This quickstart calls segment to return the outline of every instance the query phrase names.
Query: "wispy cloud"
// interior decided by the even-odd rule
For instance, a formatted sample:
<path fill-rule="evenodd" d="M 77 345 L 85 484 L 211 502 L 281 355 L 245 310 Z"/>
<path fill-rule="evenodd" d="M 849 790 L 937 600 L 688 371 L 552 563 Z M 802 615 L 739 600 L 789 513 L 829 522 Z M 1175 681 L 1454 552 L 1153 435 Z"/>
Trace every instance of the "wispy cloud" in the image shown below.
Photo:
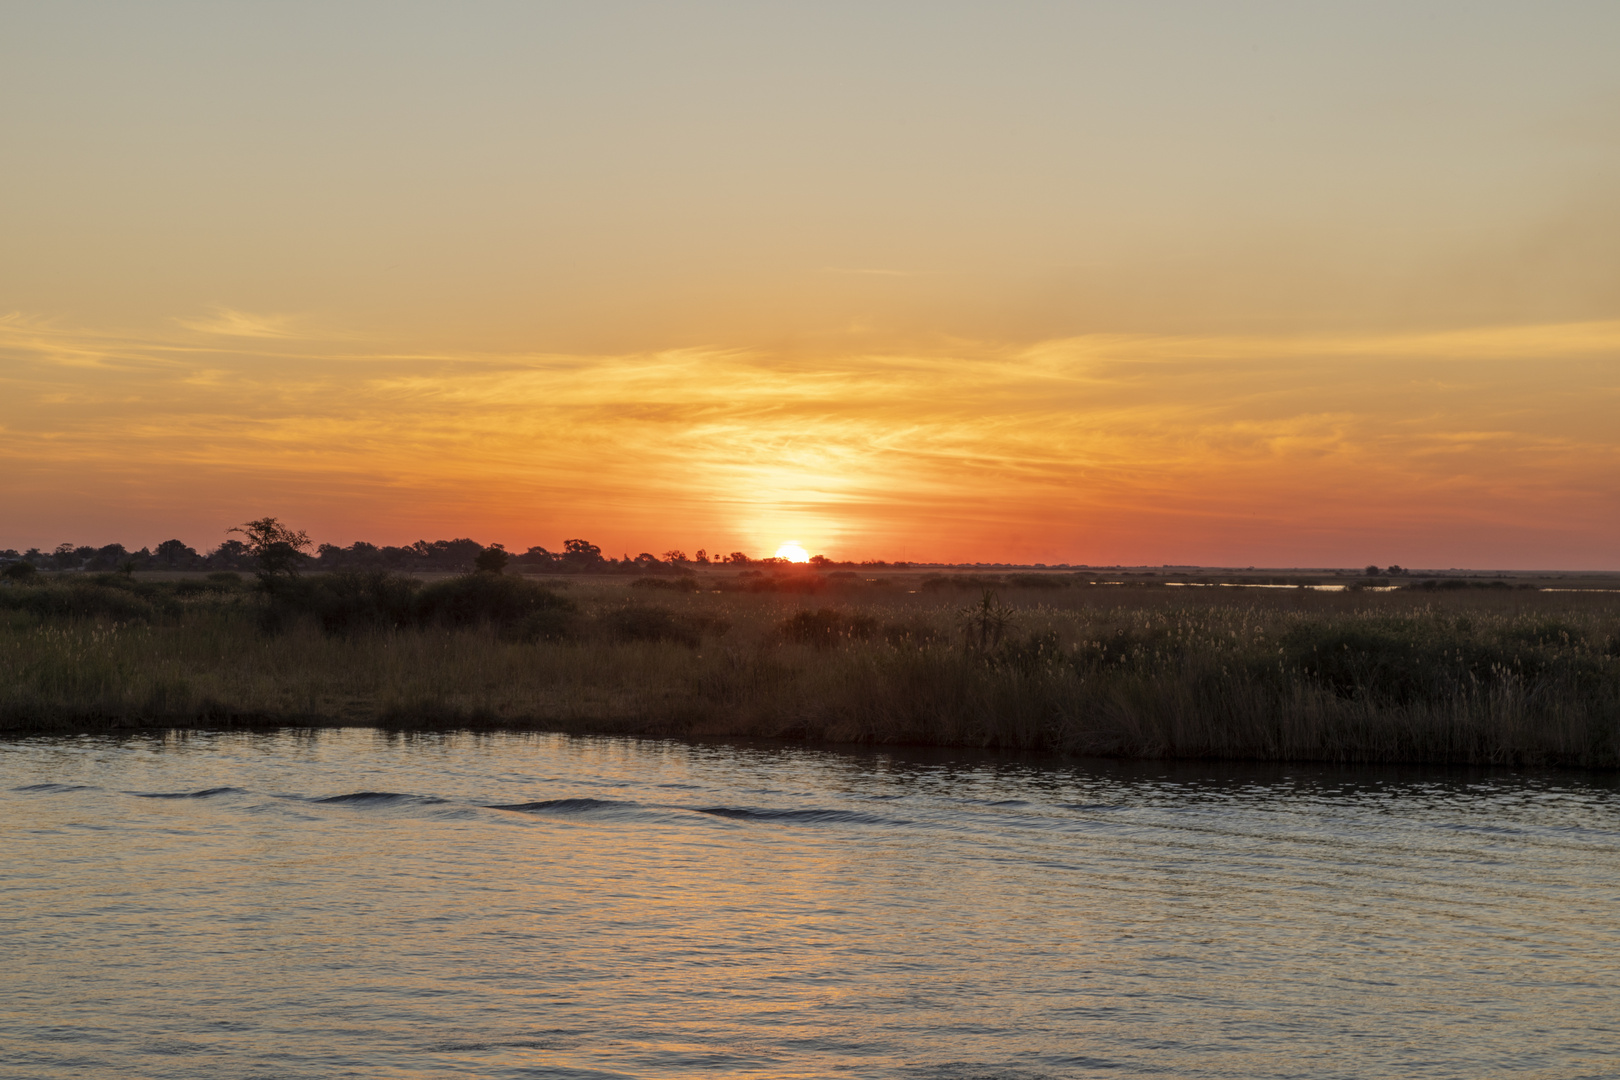
<path fill-rule="evenodd" d="M 607 356 L 399 354 L 319 343 L 261 355 L 51 329 L 20 319 L 0 319 L 0 493 L 26 514 L 44 515 L 67 499 L 118 508 L 130 490 L 219 514 L 221 504 L 341 523 L 351 534 L 390 539 L 375 522 L 418 522 L 397 528 L 508 529 L 541 543 L 591 527 L 600 542 L 639 549 L 662 542 L 761 549 L 793 534 L 824 549 L 862 555 L 902 537 L 913 555 L 1125 561 L 1219 561 L 1223 553 L 1309 563 L 1380 536 L 1406 548 L 1384 557 L 1424 565 L 1410 545 L 1461 549 L 1443 563 L 1484 562 L 1513 537 L 1548 537 L 1596 561 L 1620 523 L 1620 436 L 1614 432 L 1620 323 L 1470 329 L 1404 337 L 1113 336 L 1070 339 L 1026 347 L 981 343 L 937 351 L 782 357 L 760 351 L 695 349 Z M 85 366 L 81 356 L 140 358 L 123 366 Z"/>
<path fill-rule="evenodd" d="M 227 308 L 219 308 L 211 315 L 194 318 L 179 318 L 175 320 L 181 327 L 200 333 L 231 337 L 265 339 L 286 339 L 302 336 L 295 331 L 293 317 L 285 315 L 270 315 L 250 313 Z"/>

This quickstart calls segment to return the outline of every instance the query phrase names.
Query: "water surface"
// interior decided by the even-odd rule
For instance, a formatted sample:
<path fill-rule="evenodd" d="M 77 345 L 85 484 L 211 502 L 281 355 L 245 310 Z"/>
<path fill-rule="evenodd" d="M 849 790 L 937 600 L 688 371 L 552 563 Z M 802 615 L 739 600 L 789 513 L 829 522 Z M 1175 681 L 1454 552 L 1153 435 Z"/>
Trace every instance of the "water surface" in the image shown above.
<path fill-rule="evenodd" d="M 875 1078 L 1620 1076 L 1620 792 L 1605 774 L 1085 763 L 948 753 L 866 753 L 516 734 L 402 736 L 348 731 L 0 742 L 0 1075 L 10 1077 L 870 1077 Z"/>

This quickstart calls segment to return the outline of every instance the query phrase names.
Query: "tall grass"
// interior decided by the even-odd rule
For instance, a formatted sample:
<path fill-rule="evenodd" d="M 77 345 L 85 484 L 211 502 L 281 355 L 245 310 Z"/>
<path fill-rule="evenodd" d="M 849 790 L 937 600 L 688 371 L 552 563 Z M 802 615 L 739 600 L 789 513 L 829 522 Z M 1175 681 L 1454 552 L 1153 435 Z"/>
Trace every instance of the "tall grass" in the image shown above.
<path fill-rule="evenodd" d="M 40 599 L 55 583 L 0 588 L 0 725 L 13 730 L 93 730 L 123 726 L 337 724 L 412 726 L 531 726 L 571 730 L 999 747 L 1098 755 L 1352 761 L 1620 765 L 1620 597 L 1526 592 L 1235 595 L 1148 588 L 1005 589 L 970 606 L 968 593 L 856 584 L 812 595 L 743 591 L 658 592 L 614 582 L 575 582 L 565 598 L 465 579 L 424 590 L 385 581 L 375 597 L 351 582 L 301 606 L 234 586 L 153 593 L 88 582 L 84 595 Z M 91 598 L 102 591 L 142 602 Z"/>

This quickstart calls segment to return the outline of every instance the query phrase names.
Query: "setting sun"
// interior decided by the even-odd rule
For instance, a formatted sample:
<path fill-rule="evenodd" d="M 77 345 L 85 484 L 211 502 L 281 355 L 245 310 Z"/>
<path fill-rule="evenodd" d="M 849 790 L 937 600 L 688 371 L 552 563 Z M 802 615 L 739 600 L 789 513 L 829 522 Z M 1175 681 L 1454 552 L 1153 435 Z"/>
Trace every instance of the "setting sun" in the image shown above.
<path fill-rule="evenodd" d="M 779 547 L 775 553 L 775 557 L 794 563 L 809 563 L 810 556 L 807 550 L 795 542 L 789 542 Z"/>

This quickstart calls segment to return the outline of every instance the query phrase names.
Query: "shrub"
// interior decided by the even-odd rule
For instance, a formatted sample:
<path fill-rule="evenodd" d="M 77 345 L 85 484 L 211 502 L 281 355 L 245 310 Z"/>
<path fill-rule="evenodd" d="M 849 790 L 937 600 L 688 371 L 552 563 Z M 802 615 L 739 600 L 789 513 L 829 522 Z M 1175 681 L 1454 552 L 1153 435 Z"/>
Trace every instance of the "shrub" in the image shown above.
<path fill-rule="evenodd" d="M 396 629 L 411 624 L 416 618 L 416 596 L 419 586 L 415 579 L 382 571 L 340 571 L 309 581 L 310 606 L 326 632 L 338 634 L 370 629 Z"/>
<path fill-rule="evenodd" d="M 612 638 L 619 641 L 675 641 L 693 646 L 698 644 L 699 635 L 681 624 L 674 612 L 664 608 L 642 605 L 631 605 L 607 612 L 602 617 L 602 621 Z"/>
<path fill-rule="evenodd" d="M 537 613 L 547 611 L 570 613 L 576 609 L 574 603 L 543 586 L 520 578 L 483 573 L 476 573 L 435 583 L 422 589 L 415 599 L 416 620 L 428 625 L 463 626 L 490 624 L 505 630 L 515 630 Z"/>
<path fill-rule="evenodd" d="M 571 640 L 578 635 L 579 617 L 574 605 L 569 602 L 566 606 L 539 608 L 505 629 L 506 636 L 525 642 L 559 642 Z"/>
<path fill-rule="evenodd" d="M 74 582 L 70 584 L 44 583 L 24 588 L 0 590 L 0 609 L 24 611 L 43 619 L 86 619 L 99 618 L 122 622 L 150 622 L 159 612 L 159 608 L 147 599 L 126 589 L 104 587 L 92 582 Z"/>
<path fill-rule="evenodd" d="M 648 605 L 627 605 L 604 613 L 598 619 L 610 639 L 622 642 L 672 642 L 696 648 L 705 634 L 716 636 L 724 634 L 731 625 L 725 620 L 714 616 L 679 614 L 666 608 Z"/>
<path fill-rule="evenodd" d="M 823 608 L 816 610 L 801 610 L 779 625 L 779 631 L 790 640 L 811 645 L 821 649 L 830 648 L 846 640 L 871 638 L 878 629 L 877 619 L 860 613 L 848 614 L 833 608 Z"/>
<path fill-rule="evenodd" d="M 0 577 L 14 581 L 26 581 L 34 578 L 38 571 L 32 563 L 24 561 L 8 564 L 0 573 Z"/>

